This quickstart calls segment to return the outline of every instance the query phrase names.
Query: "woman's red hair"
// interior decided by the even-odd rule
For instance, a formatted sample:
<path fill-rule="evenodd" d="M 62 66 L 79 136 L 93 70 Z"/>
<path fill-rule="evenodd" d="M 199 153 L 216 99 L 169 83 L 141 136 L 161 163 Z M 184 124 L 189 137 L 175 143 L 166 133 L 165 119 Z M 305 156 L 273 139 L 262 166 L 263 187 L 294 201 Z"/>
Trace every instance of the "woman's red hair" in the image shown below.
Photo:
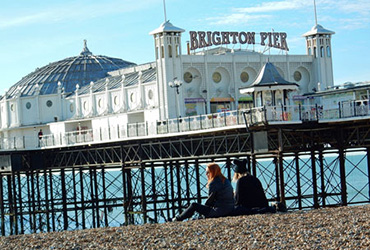
<path fill-rule="evenodd" d="M 221 169 L 218 164 L 214 163 L 209 163 L 207 166 L 209 173 L 207 187 L 208 188 L 210 183 L 217 177 L 220 177 L 223 183 L 225 183 L 224 182 L 226 178 L 221 172 Z"/>

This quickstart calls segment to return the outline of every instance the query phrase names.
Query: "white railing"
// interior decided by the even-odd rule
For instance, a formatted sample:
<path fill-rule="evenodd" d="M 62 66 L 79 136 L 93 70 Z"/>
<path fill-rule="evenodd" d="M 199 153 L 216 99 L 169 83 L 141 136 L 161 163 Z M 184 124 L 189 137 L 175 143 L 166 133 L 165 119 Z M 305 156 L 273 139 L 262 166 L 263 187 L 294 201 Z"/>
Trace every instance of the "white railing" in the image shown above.
<path fill-rule="evenodd" d="M 37 137 L 28 136 L 0 138 L 0 150 L 10 150 L 40 148 L 75 145 L 96 142 L 104 142 L 115 141 L 129 138 L 160 135 L 212 129 L 241 125 L 254 126 L 259 124 L 296 123 L 310 121 L 341 119 L 348 119 L 348 117 L 362 119 L 367 116 L 370 116 L 369 103 L 366 99 L 361 101 L 343 102 L 339 103 L 338 108 L 331 107 L 327 109 L 319 105 L 300 105 L 272 106 L 252 108 L 248 110 L 237 110 L 211 114 L 194 116 L 171 119 L 154 122 L 147 122 L 117 125 L 107 128 L 102 128 L 72 131 L 63 133 L 44 135 L 40 141 Z"/>

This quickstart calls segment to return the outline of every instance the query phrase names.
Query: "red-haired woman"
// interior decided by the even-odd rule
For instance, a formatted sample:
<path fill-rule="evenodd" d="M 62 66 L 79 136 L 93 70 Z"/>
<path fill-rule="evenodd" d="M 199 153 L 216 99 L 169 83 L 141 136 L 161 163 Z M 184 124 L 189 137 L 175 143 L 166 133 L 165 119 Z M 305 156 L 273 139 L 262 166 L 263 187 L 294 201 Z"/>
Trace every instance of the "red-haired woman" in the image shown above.
<path fill-rule="evenodd" d="M 234 206 L 233 188 L 229 180 L 222 174 L 219 166 L 215 163 L 211 163 L 207 165 L 206 174 L 208 179 L 207 188 L 209 189 L 208 194 L 208 199 L 204 205 L 197 203 L 193 203 L 183 212 L 171 220 L 175 221 L 182 221 L 186 219 L 190 218 L 197 212 L 207 218 L 214 218 L 219 217 L 226 216 L 233 210 Z"/>

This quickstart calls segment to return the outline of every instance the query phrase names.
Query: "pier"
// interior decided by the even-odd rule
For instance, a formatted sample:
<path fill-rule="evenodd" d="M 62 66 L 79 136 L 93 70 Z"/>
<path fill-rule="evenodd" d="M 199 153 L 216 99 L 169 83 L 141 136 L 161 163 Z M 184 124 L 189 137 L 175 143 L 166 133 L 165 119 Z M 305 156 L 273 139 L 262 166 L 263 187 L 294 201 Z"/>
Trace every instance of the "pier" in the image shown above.
<path fill-rule="evenodd" d="M 370 127 L 368 115 L 354 110 L 351 117 L 348 110 L 329 112 L 315 107 L 282 107 L 257 108 L 248 110 L 226 112 L 203 116 L 189 117 L 157 122 L 154 127 L 137 124 L 128 124 L 126 133 L 108 133 L 91 134 L 87 131 L 76 131 L 60 139 L 55 135 L 44 135 L 41 147 L 22 148 L 16 143 L 1 149 L 2 168 L 0 174 L 0 222 L 2 235 L 7 235 L 80 229 L 148 223 L 160 223 L 174 216 L 191 202 L 202 202 L 207 197 L 205 167 L 208 162 L 214 161 L 220 164 L 226 176 L 232 179 L 231 161 L 235 158 L 247 158 L 250 172 L 262 180 L 269 201 L 285 201 L 289 210 L 360 204 L 370 202 Z M 302 115 L 309 110 L 309 116 Z M 361 182 L 359 186 L 353 182 Z M 360 155 L 354 158 L 350 155 Z"/>

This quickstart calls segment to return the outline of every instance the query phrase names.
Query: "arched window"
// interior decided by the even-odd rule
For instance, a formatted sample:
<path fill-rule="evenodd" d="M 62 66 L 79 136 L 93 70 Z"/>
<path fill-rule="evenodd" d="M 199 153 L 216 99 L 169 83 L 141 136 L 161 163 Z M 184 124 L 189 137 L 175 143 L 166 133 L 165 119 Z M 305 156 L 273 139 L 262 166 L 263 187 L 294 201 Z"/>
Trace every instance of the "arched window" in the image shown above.
<path fill-rule="evenodd" d="M 315 46 L 314 48 L 314 57 L 316 58 L 317 57 L 316 48 Z"/>
<path fill-rule="evenodd" d="M 172 46 L 170 45 L 168 45 L 168 50 L 169 58 L 172 58 Z"/>
<path fill-rule="evenodd" d="M 164 58 L 164 47 L 162 44 L 161 49 L 161 58 Z"/>
<path fill-rule="evenodd" d="M 156 59 L 160 58 L 159 57 L 159 49 L 157 46 L 155 50 Z"/>
<path fill-rule="evenodd" d="M 324 48 L 322 45 L 320 48 L 320 57 L 323 57 L 324 55 Z"/>
<path fill-rule="evenodd" d="M 330 46 L 328 46 L 326 47 L 327 57 L 331 57 L 331 53 Z"/>

